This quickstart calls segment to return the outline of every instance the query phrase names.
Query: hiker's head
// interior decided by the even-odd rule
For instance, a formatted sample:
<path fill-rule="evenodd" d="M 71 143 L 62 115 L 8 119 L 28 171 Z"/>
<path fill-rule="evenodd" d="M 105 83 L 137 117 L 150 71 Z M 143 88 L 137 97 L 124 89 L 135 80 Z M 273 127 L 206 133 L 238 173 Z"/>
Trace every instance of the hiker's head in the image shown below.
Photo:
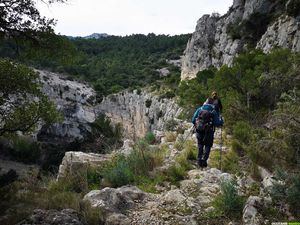
<path fill-rule="evenodd" d="M 214 99 L 218 97 L 218 95 L 216 91 L 213 91 L 211 95 L 212 98 Z"/>
<path fill-rule="evenodd" d="M 214 101 L 213 100 L 210 96 L 209 99 L 208 97 L 204 104 L 213 104 Z"/>

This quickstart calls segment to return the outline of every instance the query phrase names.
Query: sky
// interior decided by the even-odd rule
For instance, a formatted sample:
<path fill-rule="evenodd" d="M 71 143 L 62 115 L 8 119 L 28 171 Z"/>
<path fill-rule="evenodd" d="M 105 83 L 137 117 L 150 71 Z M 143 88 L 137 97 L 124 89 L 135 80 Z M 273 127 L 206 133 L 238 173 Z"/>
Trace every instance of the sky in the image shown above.
<path fill-rule="evenodd" d="M 78 36 L 86 36 L 95 33 L 106 33 L 112 35 L 121 35 L 121 36 L 133 34 L 146 34 L 150 33 L 175 35 L 176 34 L 192 33 L 195 29 L 197 20 L 204 14 L 210 14 L 214 12 L 218 12 L 222 15 L 226 13 L 234 0 L 68 0 L 68 4 L 62 4 L 56 3 L 50 6 L 40 3 L 38 4 L 38 8 L 43 16 L 57 19 L 57 24 L 55 28 L 55 32 L 63 35 Z"/>

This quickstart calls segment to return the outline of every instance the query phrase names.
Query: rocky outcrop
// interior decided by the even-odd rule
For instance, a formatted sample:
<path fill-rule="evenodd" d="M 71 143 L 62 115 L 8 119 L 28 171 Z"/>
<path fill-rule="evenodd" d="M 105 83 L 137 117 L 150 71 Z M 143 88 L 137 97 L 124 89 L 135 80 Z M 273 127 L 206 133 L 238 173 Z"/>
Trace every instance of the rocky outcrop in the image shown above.
<path fill-rule="evenodd" d="M 261 222 L 262 219 L 257 210 L 258 207 L 261 207 L 262 203 L 262 199 L 260 197 L 254 196 L 250 196 L 247 201 L 244 208 L 243 213 L 243 224 L 248 225 L 256 225 L 261 224 L 262 220 Z"/>
<path fill-rule="evenodd" d="M 275 47 L 281 47 L 290 49 L 294 51 L 300 52 L 300 19 L 298 19 L 288 16 L 284 15 L 284 16 L 279 17 L 272 25 L 268 27 L 268 29 L 259 42 L 258 41 L 257 48 L 261 49 L 265 52 L 269 52 Z"/>
<path fill-rule="evenodd" d="M 86 84 L 67 79 L 61 75 L 44 71 L 38 71 L 43 85 L 42 88 L 43 93 L 49 97 L 51 101 L 53 101 L 57 108 L 64 116 L 63 122 L 56 123 L 48 127 L 43 126 L 38 130 L 37 139 L 40 141 L 53 143 L 58 142 L 70 143 L 76 140 L 82 140 L 91 130 L 89 123 L 95 122 L 96 115 L 94 111 L 94 107 L 96 104 L 96 93 L 91 87 Z"/>
<path fill-rule="evenodd" d="M 31 216 L 27 219 L 17 224 L 22 225 L 56 225 L 60 224 L 69 225 L 81 225 L 85 224 L 80 221 L 78 213 L 74 210 L 70 209 L 64 209 L 60 211 L 54 210 L 48 210 L 36 209 Z"/>
<path fill-rule="evenodd" d="M 153 194 L 144 192 L 134 186 L 125 186 L 117 189 L 111 188 L 105 188 L 101 190 L 94 190 L 88 193 L 83 199 L 87 201 L 95 208 L 99 208 L 105 214 L 104 218 L 107 224 L 197 224 L 197 217 L 206 212 L 213 209 L 209 205 L 215 195 L 216 196 L 220 191 L 220 181 L 226 179 L 231 179 L 230 175 L 213 168 L 206 171 L 201 171 L 197 169 L 190 171 L 186 180 L 180 181 L 180 187 L 172 186 L 170 190 L 166 190 L 159 194 Z"/>
<path fill-rule="evenodd" d="M 37 136 L 38 141 L 56 143 L 70 143 L 76 141 L 82 141 L 91 131 L 90 123 L 93 123 L 99 114 L 105 114 L 111 119 L 114 124 L 121 123 L 124 129 L 125 137 L 129 138 L 142 137 L 149 131 L 160 130 L 164 130 L 164 124 L 169 120 L 175 118 L 180 114 L 181 110 L 174 100 L 166 99 L 162 99 L 158 96 L 145 90 L 139 91 L 136 90 L 132 92 L 126 91 L 116 94 L 110 95 L 104 98 L 101 103 L 97 103 L 96 93 L 91 87 L 84 83 L 66 79 L 64 76 L 49 72 L 43 71 L 39 71 L 43 86 L 42 90 L 54 103 L 59 111 L 63 114 L 64 118 L 62 122 L 54 124 L 48 127 L 42 126 L 38 129 Z"/>
<path fill-rule="evenodd" d="M 133 92 L 127 91 L 105 97 L 101 103 L 97 107 L 97 112 L 101 112 L 106 114 L 112 121 L 114 123 L 121 123 L 124 129 L 124 133 L 125 137 L 130 138 L 135 138 L 142 137 L 149 131 L 160 130 L 164 130 L 165 123 L 170 120 L 178 117 L 181 112 L 181 108 L 176 104 L 174 100 L 168 99 L 161 99 L 157 96 L 151 93 L 144 90 L 141 91 L 135 90 Z"/>
<path fill-rule="evenodd" d="M 279 1 L 263 0 L 234 0 L 233 4 L 225 15 L 221 17 L 215 13 L 211 16 L 205 15 L 197 21 L 196 29 L 188 43 L 182 59 L 182 69 L 181 80 L 195 78 L 197 73 L 212 66 L 219 68 L 224 64 L 231 65 L 235 56 L 250 45 L 263 49 L 264 52 L 268 52 L 274 47 L 280 47 L 289 48 L 295 51 L 300 51 L 299 44 L 300 40 L 299 29 L 299 17 L 279 16 L 285 13 L 283 3 Z M 270 23 L 269 16 L 277 17 L 274 23 Z"/>
<path fill-rule="evenodd" d="M 107 160 L 111 159 L 111 155 L 107 154 L 84 153 L 82 152 L 66 152 L 61 164 L 59 168 L 59 173 L 58 171 L 57 179 L 60 179 L 65 178 L 71 175 L 80 175 L 77 173 L 87 174 L 87 170 L 88 166 L 100 166 L 104 164 Z M 85 177 L 84 175 L 80 177 Z"/>

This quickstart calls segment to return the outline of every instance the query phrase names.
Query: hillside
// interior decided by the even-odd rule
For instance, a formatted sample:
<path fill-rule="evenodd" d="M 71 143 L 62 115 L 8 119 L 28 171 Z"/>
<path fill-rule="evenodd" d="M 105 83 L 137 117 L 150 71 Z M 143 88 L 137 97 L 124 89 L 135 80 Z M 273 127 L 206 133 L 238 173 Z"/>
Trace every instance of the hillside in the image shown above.
<path fill-rule="evenodd" d="M 195 78 L 197 73 L 202 70 L 207 69 L 211 66 L 218 68 L 225 64 L 232 65 L 234 58 L 240 53 L 254 49 L 261 49 L 266 53 L 275 47 L 287 48 L 293 51 L 300 51 L 300 46 L 299 37 L 300 33 L 299 28 L 299 17 L 300 9 L 298 0 L 290 0 L 286 1 L 280 0 L 263 0 L 259 1 L 245 0 L 234 0 L 233 4 L 225 15 L 221 16 L 219 14 L 205 15 L 198 20 L 196 29 L 188 43 L 184 53 L 181 77 L 183 79 Z"/>
<path fill-rule="evenodd" d="M 60 50 L 49 56 L 49 52 L 56 49 L 49 50 L 48 48 L 33 52 L 30 45 L 25 42 L 18 43 L 13 40 L 2 41 L 0 52 L 0 57 L 8 57 L 28 64 L 36 68 L 45 69 L 52 71 L 66 74 L 74 78 L 86 81 L 93 85 L 99 96 L 103 96 L 129 88 L 133 89 L 144 86 L 157 80 L 162 79 L 167 75 L 178 80 L 179 70 L 176 66 L 167 62 L 166 60 L 179 60 L 190 34 L 170 36 L 150 34 L 146 35 L 138 34 L 123 37 L 117 36 L 109 36 L 104 38 L 98 39 L 75 38 L 70 40 L 61 36 L 59 40 L 46 40 L 55 48 L 59 48 Z M 167 73 L 163 75 L 158 71 L 163 68 Z"/>
<path fill-rule="evenodd" d="M 0 224 L 43 224 L 95 225 L 100 224 L 167 224 L 256 225 L 300 221 L 300 53 L 299 16 L 300 2 L 296 0 L 235 0 L 226 15 L 205 15 L 198 20 L 195 32 L 191 35 L 132 35 L 124 37 L 110 36 L 99 39 L 77 38 L 70 40 L 60 36 L 50 39 L 62 47 L 54 50 L 55 55 L 43 48 L 36 52 L 26 40 L 19 49 L 13 39 L 1 38 L 0 55 L 11 59 L 0 59 L 0 132 L 0 163 Z M 198 148 L 191 118 L 196 109 L 205 101 L 212 91 L 217 91 L 223 103 L 224 126 L 216 129 L 207 168 L 199 168 L 197 162 Z M 40 69 L 34 70 L 22 64 L 14 63 L 12 59 Z M 14 125 L 25 125 L 17 130 Z"/>

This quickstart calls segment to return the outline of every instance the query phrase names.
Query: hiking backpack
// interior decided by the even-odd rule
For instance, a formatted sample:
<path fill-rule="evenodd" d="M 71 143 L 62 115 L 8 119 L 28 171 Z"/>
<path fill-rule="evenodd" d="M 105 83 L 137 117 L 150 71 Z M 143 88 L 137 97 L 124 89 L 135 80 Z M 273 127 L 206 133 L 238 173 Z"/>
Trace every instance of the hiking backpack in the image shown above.
<path fill-rule="evenodd" d="M 213 127 L 213 113 L 207 110 L 201 110 L 196 120 L 196 125 L 195 123 L 196 131 L 199 132 L 205 132 L 209 130 L 209 129 Z"/>
<path fill-rule="evenodd" d="M 215 108 L 215 109 L 218 113 L 220 110 L 220 105 L 219 100 L 217 97 L 215 100 L 214 98 L 213 104 Z"/>

